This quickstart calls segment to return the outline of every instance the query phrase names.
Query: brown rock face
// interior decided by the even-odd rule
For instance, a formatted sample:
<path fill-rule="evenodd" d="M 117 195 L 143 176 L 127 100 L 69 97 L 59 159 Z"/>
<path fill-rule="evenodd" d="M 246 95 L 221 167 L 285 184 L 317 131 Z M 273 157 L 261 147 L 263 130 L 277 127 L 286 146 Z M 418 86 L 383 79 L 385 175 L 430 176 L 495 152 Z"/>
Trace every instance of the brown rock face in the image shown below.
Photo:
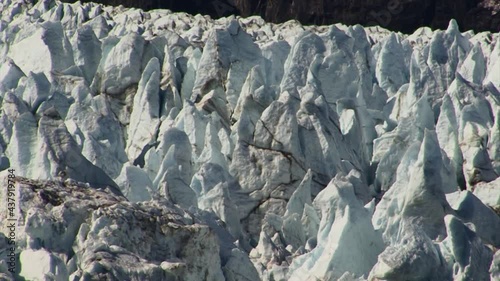
<path fill-rule="evenodd" d="M 379 25 L 392 30 L 409 33 L 422 26 L 444 29 L 451 18 L 456 19 L 462 30 L 489 31 L 500 32 L 500 0 L 207 0 L 188 0 L 180 1 L 168 0 L 164 1 L 156 0 L 93 0 L 108 5 L 121 5 L 146 9 L 163 8 L 195 14 L 206 14 L 216 18 L 232 14 L 244 16 L 260 15 L 267 21 L 279 23 L 292 19 L 297 20 L 304 24 L 312 24 L 319 25 L 337 23 L 371 25 Z"/>
<path fill-rule="evenodd" d="M 295 18 L 304 24 L 313 24 L 320 25 L 340 22 L 346 24 L 379 25 L 390 29 L 409 33 L 422 26 L 429 26 L 435 28 L 446 28 L 450 19 L 455 18 L 463 30 L 472 29 L 476 31 L 500 31 L 500 1 L 496 0 L 372 0 L 356 0 L 352 1 L 340 0 L 261 0 L 257 1 L 251 0 L 234 0 L 242 16 L 247 16 L 255 14 L 261 15 L 264 19 L 274 22 L 280 22 Z"/>

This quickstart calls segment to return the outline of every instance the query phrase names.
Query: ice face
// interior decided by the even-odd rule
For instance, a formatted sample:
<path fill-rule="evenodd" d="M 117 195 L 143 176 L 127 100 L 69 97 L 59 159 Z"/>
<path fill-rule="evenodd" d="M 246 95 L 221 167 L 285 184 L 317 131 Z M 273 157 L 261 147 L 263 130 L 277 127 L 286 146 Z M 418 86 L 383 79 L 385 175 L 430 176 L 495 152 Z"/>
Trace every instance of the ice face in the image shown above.
<path fill-rule="evenodd" d="M 380 27 L 344 26 L 304 26 L 295 20 L 280 24 L 267 23 L 259 17 L 214 19 L 163 10 L 146 11 L 88 3 L 67 4 L 52 0 L 25 2 L 6 0 L 0 4 L 0 177 L 8 180 L 8 168 L 16 170 L 20 220 L 26 225 L 20 231 L 17 253 L 22 270 L 10 274 L 4 260 L 0 260 L 0 279 L 24 279 L 85 280 L 99 275 L 109 279 L 166 280 L 433 280 L 498 279 L 500 184 L 500 38 L 498 33 L 462 33 L 454 20 L 445 31 L 421 28 L 411 35 L 391 32 Z M 0 204 L 0 218 L 5 218 L 5 205 Z M 5 190 L 1 189 L 0 198 L 7 200 Z M 9 230 L 2 224 L 0 236 Z M 8 247 L 0 242 L 0 253 Z"/>

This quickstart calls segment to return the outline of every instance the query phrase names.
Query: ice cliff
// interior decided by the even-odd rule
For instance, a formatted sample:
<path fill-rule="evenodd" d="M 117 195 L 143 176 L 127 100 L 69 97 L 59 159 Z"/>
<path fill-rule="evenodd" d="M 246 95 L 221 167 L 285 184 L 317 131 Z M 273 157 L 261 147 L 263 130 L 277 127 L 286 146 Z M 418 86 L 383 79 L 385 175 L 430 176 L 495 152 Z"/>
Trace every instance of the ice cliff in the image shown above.
<path fill-rule="evenodd" d="M 267 23 L 258 17 L 217 19 L 161 10 L 144 11 L 86 3 L 67 4 L 52 0 L 30 1 L 3 0 L 0 4 L 0 181 L 7 187 L 8 169 L 15 169 L 17 207 L 16 272 L 7 270 L 7 224 L 0 225 L 0 278 L 7 280 L 271 280 L 500 280 L 500 34 L 461 32 L 454 20 L 445 31 L 422 28 L 409 35 L 355 25 L 303 26 L 293 21 L 282 24 Z M 0 189 L 0 219 L 7 220 L 7 189 Z"/>

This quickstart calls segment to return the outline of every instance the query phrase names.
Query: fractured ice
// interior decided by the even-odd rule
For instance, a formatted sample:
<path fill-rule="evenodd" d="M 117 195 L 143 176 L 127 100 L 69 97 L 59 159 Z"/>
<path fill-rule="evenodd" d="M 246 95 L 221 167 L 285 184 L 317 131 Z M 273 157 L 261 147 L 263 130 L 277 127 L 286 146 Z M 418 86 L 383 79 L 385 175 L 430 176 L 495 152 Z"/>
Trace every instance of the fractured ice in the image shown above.
<path fill-rule="evenodd" d="M 303 26 L 294 20 L 281 24 L 267 23 L 258 17 L 217 19 L 161 10 L 148 11 L 88 3 L 67 4 L 52 0 L 28 1 L 5 0 L 0 3 L 0 165 L 2 182 L 6 183 L 6 168 L 16 169 L 18 202 L 17 273 L 9 273 L 5 255 L 8 245 L 0 238 L 0 280 L 57 280 L 379 280 L 500 280 L 500 34 L 461 32 L 454 20 L 445 31 L 422 27 L 411 35 L 392 32 L 379 27 L 345 26 Z M 5 221 L 7 204 L 1 203 L 0 218 Z M 0 199 L 6 203 L 6 190 L 0 189 Z M 6 236 L 7 227 L 1 224 L 0 236 Z"/>

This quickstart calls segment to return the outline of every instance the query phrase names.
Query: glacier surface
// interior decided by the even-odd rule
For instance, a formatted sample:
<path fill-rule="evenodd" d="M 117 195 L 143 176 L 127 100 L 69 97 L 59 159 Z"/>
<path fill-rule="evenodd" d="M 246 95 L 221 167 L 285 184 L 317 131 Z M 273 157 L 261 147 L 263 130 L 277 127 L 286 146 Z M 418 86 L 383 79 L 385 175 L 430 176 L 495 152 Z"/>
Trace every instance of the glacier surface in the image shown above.
<path fill-rule="evenodd" d="M 374 27 L 336 25 L 326 26 L 304 26 L 294 20 L 281 24 L 267 23 L 259 17 L 228 17 L 215 20 L 205 16 L 158 10 L 148 11 L 89 3 L 66 4 L 55 0 L 5 0 L 0 3 L 0 181 L 8 187 L 8 169 L 16 170 L 16 270 L 9 271 L 7 223 L 0 226 L 0 280 L 215 280 L 247 281 L 262 280 L 433 280 L 500 280 L 500 33 L 461 31 L 453 19 L 446 30 L 434 30 L 424 27 L 409 35 Z M 0 220 L 7 221 L 7 189 L 0 189 Z"/>

